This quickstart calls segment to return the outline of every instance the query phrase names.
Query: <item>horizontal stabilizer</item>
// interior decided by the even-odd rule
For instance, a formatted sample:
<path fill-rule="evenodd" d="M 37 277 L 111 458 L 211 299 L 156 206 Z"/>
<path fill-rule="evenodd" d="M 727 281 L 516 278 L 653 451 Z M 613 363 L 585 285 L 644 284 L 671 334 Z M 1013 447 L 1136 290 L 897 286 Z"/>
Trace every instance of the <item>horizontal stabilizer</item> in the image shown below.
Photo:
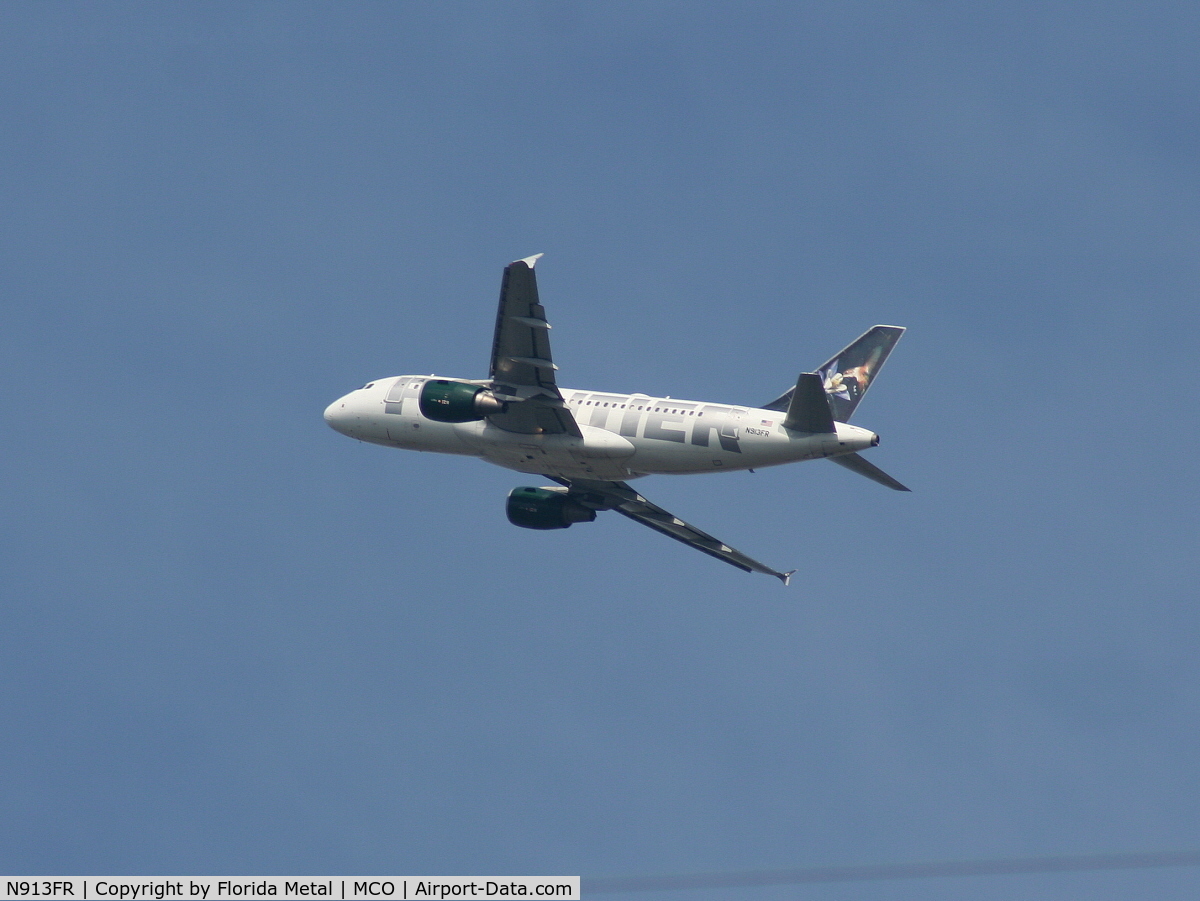
<path fill-rule="evenodd" d="M 907 491 L 911 490 L 856 453 L 852 453 L 826 458 L 852 471 L 864 476 L 885 486 L 900 491 Z"/>
<path fill-rule="evenodd" d="M 831 433 L 835 432 L 834 421 L 829 402 L 821 377 L 815 373 L 801 373 L 791 396 L 783 426 L 788 429 L 812 433 Z"/>

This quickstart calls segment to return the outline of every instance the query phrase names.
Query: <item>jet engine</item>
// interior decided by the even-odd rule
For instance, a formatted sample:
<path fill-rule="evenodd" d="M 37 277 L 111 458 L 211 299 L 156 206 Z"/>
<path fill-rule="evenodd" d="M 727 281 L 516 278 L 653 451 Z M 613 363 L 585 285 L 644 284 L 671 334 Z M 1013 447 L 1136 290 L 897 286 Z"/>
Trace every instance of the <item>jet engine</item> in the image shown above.
<path fill-rule="evenodd" d="M 441 379 L 430 379 L 423 385 L 419 399 L 420 412 L 428 419 L 448 423 L 458 423 L 481 420 L 486 416 L 503 410 L 504 404 L 484 387 L 463 382 Z"/>
<path fill-rule="evenodd" d="M 596 511 L 581 504 L 569 497 L 564 489 L 519 487 L 512 490 L 507 497 L 506 512 L 509 521 L 516 526 L 531 529 L 546 530 L 567 528 L 578 522 L 589 522 L 596 519 Z"/>

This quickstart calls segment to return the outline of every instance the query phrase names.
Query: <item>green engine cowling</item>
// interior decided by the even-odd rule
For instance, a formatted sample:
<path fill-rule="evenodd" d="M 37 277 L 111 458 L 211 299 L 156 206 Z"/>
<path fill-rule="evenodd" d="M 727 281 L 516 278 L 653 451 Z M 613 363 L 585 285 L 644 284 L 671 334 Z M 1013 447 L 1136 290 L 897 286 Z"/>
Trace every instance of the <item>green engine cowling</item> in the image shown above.
<path fill-rule="evenodd" d="M 419 409 L 426 418 L 439 422 L 458 423 L 481 420 L 486 416 L 503 411 L 503 404 L 491 392 L 480 386 L 463 382 L 441 379 L 430 379 L 423 385 L 419 398 Z"/>
<path fill-rule="evenodd" d="M 595 520 L 597 512 L 572 499 L 564 492 L 551 489 L 528 487 L 520 487 L 512 490 L 507 497 L 506 512 L 509 521 L 516 526 L 531 529 L 546 530 L 567 528 L 576 522 L 589 522 Z"/>

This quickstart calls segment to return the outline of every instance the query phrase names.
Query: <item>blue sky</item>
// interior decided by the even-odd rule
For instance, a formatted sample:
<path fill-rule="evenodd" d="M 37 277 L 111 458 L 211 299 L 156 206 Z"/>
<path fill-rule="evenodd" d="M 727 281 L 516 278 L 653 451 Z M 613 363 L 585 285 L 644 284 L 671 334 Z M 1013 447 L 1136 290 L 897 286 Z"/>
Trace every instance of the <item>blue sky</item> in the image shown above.
<path fill-rule="evenodd" d="M 631 874 L 1200 848 L 1200 714 L 1195 380 L 1200 272 L 1200 14 L 1192 4 L 834 3 L 7 4 L 0 8 L 1 391 L 6 521 L 0 549 L 0 869 L 14 874 Z M 877 321 L 910 328 L 855 420 L 884 436 L 871 459 L 915 490 L 902 496 L 823 462 L 712 478 L 646 479 L 648 497 L 774 567 L 800 570 L 791 588 L 723 566 L 616 516 L 550 535 L 511 528 L 503 496 L 528 478 L 467 459 L 403 453 L 347 441 L 321 422 L 324 405 L 365 380 L 410 372 L 484 376 L 502 266 L 535 252 L 562 385 L 762 404 Z M 1195 898 L 1200 871 L 1174 870 L 746 890 L 752 898 Z M 727 897 L 727 892 L 673 892 L 682 901 Z"/>

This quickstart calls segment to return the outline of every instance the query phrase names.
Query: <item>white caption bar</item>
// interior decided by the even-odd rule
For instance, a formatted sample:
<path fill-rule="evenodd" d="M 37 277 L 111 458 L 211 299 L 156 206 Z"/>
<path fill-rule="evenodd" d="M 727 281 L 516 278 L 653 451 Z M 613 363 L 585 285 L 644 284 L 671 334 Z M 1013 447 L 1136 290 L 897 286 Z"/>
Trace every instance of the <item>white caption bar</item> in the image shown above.
<path fill-rule="evenodd" d="M 257 899 L 276 899 L 280 901 L 367 901 L 422 901 L 452 899 L 505 899 L 516 898 L 580 900 L 580 877 L 265 877 L 158 877 L 0 877 L 0 901 L 47 899 L 55 901 L 165 901 L 178 898 L 187 901 L 253 901 Z"/>

